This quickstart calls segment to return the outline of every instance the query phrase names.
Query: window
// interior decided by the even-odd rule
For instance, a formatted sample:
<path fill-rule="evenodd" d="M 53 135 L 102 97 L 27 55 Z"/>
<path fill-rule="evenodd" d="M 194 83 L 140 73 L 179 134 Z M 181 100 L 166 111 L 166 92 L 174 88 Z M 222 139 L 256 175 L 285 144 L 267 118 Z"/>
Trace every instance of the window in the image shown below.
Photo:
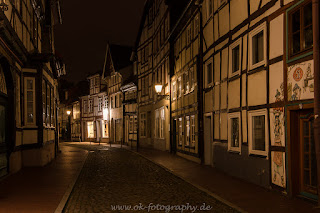
<path fill-rule="evenodd" d="M 83 104 L 84 113 L 88 113 L 88 102 L 86 101 L 84 101 Z"/>
<path fill-rule="evenodd" d="M 248 132 L 249 136 L 249 154 L 254 154 L 267 156 L 268 154 L 268 135 L 267 114 L 267 110 L 265 109 L 263 110 L 250 111 L 248 116 L 249 122 Z"/>
<path fill-rule="evenodd" d="M 312 50 L 313 42 L 312 19 L 312 4 L 310 0 L 309 2 L 302 4 L 297 8 L 295 8 L 291 11 L 290 11 L 288 15 L 289 19 L 289 34 L 288 38 L 289 42 L 289 56 L 291 57 L 299 55 L 304 53 L 307 51 Z"/>
<path fill-rule="evenodd" d="M 213 0 L 207 0 L 207 19 L 208 19 L 212 16 L 213 10 Z"/>
<path fill-rule="evenodd" d="M 191 115 L 190 118 L 191 133 L 190 134 L 191 138 L 191 142 L 190 146 L 193 147 L 195 147 L 196 140 L 195 133 L 195 129 L 196 131 L 195 126 L 195 115 Z"/>
<path fill-rule="evenodd" d="M 196 36 L 199 32 L 199 17 L 197 14 L 194 19 L 194 36 Z"/>
<path fill-rule="evenodd" d="M 208 60 L 210 61 L 207 61 L 205 66 L 206 68 L 206 74 L 205 72 L 206 78 L 206 87 L 208 87 L 212 86 L 213 82 L 213 72 L 212 59 Z"/>
<path fill-rule="evenodd" d="M 102 97 L 99 97 L 98 110 L 100 113 L 102 110 L 102 103 L 103 105 Z"/>
<path fill-rule="evenodd" d="M 156 136 L 155 134 L 156 138 L 158 138 L 163 139 L 164 137 L 164 126 L 165 116 L 164 107 L 161 108 L 156 110 L 155 111 L 155 122 L 156 132 L 155 130 Z"/>
<path fill-rule="evenodd" d="M 47 93 L 47 98 L 46 102 L 47 104 L 46 119 L 46 124 L 49 125 L 50 123 L 50 119 L 51 115 L 49 114 L 51 114 L 50 107 L 50 103 L 51 105 L 50 100 L 51 102 L 50 98 L 51 96 L 50 91 L 51 93 L 49 84 L 47 84 L 47 88 L 46 88 L 47 90 L 46 95 Z"/>
<path fill-rule="evenodd" d="M 190 117 L 188 116 L 186 116 L 185 121 L 186 133 L 186 137 L 185 146 L 190 146 Z"/>
<path fill-rule="evenodd" d="M 34 125 L 36 124 L 35 113 L 35 82 L 34 78 L 28 77 L 26 78 L 25 79 L 25 117 L 26 125 Z"/>
<path fill-rule="evenodd" d="M 93 78 L 91 79 L 90 80 L 90 87 L 93 88 L 95 84 L 95 79 Z"/>
<path fill-rule="evenodd" d="M 93 100 L 89 100 L 89 113 L 92 113 L 93 111 Z"/>
<path fill-rule="evenodd" d="M 190 88 L 190 92 L 194 91 L 194 82 L 195 84 L 194 77 L 194 69 L 192 66 L 189 71 L 189 80 Z"/>
<path fill-rule="evenodd" d="M 107 106 L 107 96 L 104 96 L 104 108 L 107 108 L 108 104 Z"/>
<path fill-rule="evenodd" d="M 134 131 L 136 134 L 137 130 L 137 116 L 134 116 Z"/>
<path fill-rule="evenodd" d="M 108 121 L 104 120 L 105 121 L 101 121 L 103 122 L 102 129 L 103 134 L 103 138 L 109 138 L 109 128 Z"/>
<path fill-rule="evenodd" d="M 176 83 L 175 80 L 172 84 L 172 100 L 176 100 Z"/>
<path fill-rule="evenodd" d="M 46 83 L 44 79 L 42 81 L 42 97 L 43 107 L 42 105 L 43 111 L 43 123 L 45 126 L 46 122 L 46 103 L 47 105 L 46 99 L 47 101 L 46 96 Z"/>
<path fill-rule="evenodd" d="M 182 118 L 179 118 L 178 121 L 178 142 L 179 146 L 182 146 L 183 142 L 183 129 Z"/>
<path fill-rule="evenodd" d="M 111 97 L 111 100 L 110 107 L 113 108 L 113 97 Z"/>
<path fill-rule="evenodd" d="M 140 132 L 141 137 L 146 137 L 147 133 L 147 126 L 146 113 L 141 113 L 140 116 L 140 124 L 141 134 Z"/>
<path fill-rule="evenodd" d="M 240 74 L 241 66 L 241 59 L 242 43 L 242 39 L 240 38 L 231 45 L 230 44 L 229 50 L 230 54 L 229 55 L 229 64 L 232 66 L 229 66 L 229 76 L 232 77 L 238 74 Z"/>
<path fill-rule="evenodd" d="M 263 23 L 249 33 L 249 69 L 253 69 L 265 64 L 266 58 L 266 23 Z"/>
<path fill-rule="evenodd" d="M 87 122 L 87 130 L 88 138 L 94 138 L 94 125 L 92 120 L 91 122 Z"/>
<path fill-rule="evenodd" d="M 181 92 L 182 88 L 181 75 L 178 79 L 177 84 L 177 98 L 180 98 L 181 96 L 182 90 Z"/>
<path fill-rule="evenodd" d="M 228 150 L 231 151 L 241 152 L 241 123 L 240 112 L 235 112 L 237 113 L 232 113 L 228 115 Z"/>
<path fill-rule="evenodd" d="M 117 95 L 115 95 L 115 102 L 114 100 L 115 104 L 115 108 L 119 107 L 118 106 L 118 102 L 117 98 L 118 100 Z"/>
<path fill-rule="evenodd" d="M 184 90 L 184 94 L 185 94 L 189 93 L 190 87 L 189 76 L 189 72 L 188 70 L 184 73 L 183 78 L 184 85 L 183 83 Z"/>

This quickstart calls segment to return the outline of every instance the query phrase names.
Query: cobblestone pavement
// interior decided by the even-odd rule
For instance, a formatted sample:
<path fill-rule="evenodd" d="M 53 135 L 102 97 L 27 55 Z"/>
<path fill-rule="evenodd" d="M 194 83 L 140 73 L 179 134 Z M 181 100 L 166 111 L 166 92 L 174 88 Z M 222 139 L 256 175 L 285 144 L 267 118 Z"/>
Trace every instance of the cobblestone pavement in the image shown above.
<path fill-rule="evenodd" d="M 165 209 L 169 207 L 173 208 L 171 212 L 181 212 L 182 208 L 187 208 L 190 210 L 182 212 L 190 212 L 192 206 L 196 206 L 199 208 L 196 212 L 200 212 L 200 208 L 205 206 L 208 210 L 201 212 L 236 212 L 235 210 L 217 200 L 162 168 L 137 154 L 127 150 L 94 145 L 82 145 L 70 144 L 67 146 L 74 146 L 85 149 L 90 151 L 87 159 L 72 192 L 63 212 L 89 212 L 148 212 L 148 206 L 151 212 L 166 212 Z M 129 210 L 112 210 L 112 205 L 124 208 L 132 208 Z"/>

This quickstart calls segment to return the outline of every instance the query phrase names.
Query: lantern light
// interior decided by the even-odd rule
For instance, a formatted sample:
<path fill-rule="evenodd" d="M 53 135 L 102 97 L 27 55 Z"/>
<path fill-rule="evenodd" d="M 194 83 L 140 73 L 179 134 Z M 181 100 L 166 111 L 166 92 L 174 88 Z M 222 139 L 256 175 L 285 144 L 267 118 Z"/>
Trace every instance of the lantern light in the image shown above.
<path fill-rule="evenodd" d="M 160 94 L 162 90 L 162 85 L 158 84 L 159 85 L 155 85 L 155 89 L 158 94 Z"/>

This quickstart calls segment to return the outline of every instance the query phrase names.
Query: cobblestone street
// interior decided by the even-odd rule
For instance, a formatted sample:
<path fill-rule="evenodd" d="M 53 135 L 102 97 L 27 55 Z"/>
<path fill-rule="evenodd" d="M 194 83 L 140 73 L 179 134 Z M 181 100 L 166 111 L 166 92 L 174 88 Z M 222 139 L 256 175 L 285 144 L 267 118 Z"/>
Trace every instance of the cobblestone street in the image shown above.
<path fill-rule="evenodd" d="M 69 144 L 68 146 L 73 146 L 89 150 L 89 154 L 63 212 L 148 212 L 148 206 L 150 205 L 150 212 L 166 212 L 159 207 L 154 206 L 158 204 L 168 207 L 169 205 L 178 208 L 183 208 L 182 205 L 189 206 L 189 213 L 191 206 L 197 206 L 198 210 L 205 206 L 208 210 L 203 212 L 236 212 L 236 211 L 177 177 L 155 164 L 137 154 L 127 150 L 94 145 Z M 118 205 L 122 206 L 126 205 L 131 206 L 131 210 L 112 210 L 112 205 Z M 143 211 L 142 206 L 147 206 Z M 173 212 L 182 212 L 180 211 L 170 211 Z M 136 205 L 137 209 L 133 209 Z"/>

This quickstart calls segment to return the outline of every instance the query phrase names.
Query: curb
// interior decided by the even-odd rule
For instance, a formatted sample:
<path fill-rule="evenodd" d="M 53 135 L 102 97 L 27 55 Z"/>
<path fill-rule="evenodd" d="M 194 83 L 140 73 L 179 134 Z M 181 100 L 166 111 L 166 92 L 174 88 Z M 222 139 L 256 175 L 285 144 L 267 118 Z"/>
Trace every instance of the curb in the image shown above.
<path fill-rule="evenodd" d="M 135 151 L 134 150 L 126 149 L 127 150 L 136 154 L 137 154 L 147 160 L 162 168 L 168 172 L 184 181 L 189 184 L 195 187 L 204 192 L 215 199 L 238 211 L 241 213 L 249 213 L 232 203 L 228 201 L 216 194 L 208 190 L 197 184 L 191 182 L 185 179 L 181 176 L 175 172 L 169 169 L 163 165 L 154 161 L 151 159 L 147 157 L 142 154 Z"/>
<path fill-rule="evenodd" d="M 71 182 L 68 187 L 59 204 L 54 213 L 62 213 L 67 202 L 71 193 L 78 178 L 87 159 L 89 153 L 87 150 L 86 156 L 82 164 L 79 168 L 77 173 L 74 178 Z"/>

